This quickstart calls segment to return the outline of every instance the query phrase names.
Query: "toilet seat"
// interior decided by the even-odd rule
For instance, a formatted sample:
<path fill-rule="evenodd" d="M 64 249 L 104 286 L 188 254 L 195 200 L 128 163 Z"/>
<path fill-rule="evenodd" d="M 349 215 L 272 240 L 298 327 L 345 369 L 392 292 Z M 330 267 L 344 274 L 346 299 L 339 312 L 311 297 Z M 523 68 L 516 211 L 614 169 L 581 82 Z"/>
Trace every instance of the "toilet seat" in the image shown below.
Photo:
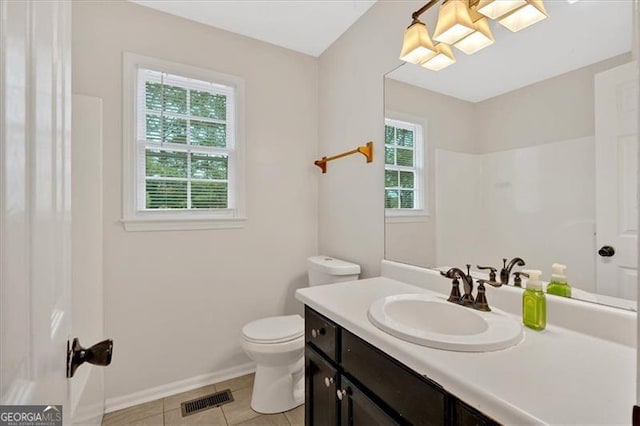
<path fill-rule="evenodd" d="M 247 341 L 255 343 L 269 344 L 289 342 L 298 338 L 304 334 L 304 321 L 302 317 L 298 315 L 290 315 L 286 316 L 278 316 L 261 319 L 251 322 L 245 325 L 242 330 L 243 338 Z"/>

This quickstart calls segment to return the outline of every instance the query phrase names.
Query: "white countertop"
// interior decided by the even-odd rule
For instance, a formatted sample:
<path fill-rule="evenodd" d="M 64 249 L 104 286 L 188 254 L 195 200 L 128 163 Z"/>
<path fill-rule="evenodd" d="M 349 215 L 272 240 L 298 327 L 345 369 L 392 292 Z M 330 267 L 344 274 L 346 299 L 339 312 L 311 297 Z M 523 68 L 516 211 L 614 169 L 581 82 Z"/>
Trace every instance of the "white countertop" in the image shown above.
<path fill-rule="evenodd" d="M 437 382 L 453 395 L 503 424 L 631 424 L 631 409 L 635 403 L 636 353 L 635 348 L 549 324 L 542 333 L 525 328 L 525 339 L 518 345 L 501 351 L 481 353 L 454 352 L 425 347 L 398 339 L 380 330 L 370 323 L 367 317 L 368 308 L 373 301 L 389 295 L 411 293 L 434 293 L 428 290 L 384 277 L 300 289 L 296 290 L 296 298 L 341 326 L 385 352 L 416 372 Z"/>

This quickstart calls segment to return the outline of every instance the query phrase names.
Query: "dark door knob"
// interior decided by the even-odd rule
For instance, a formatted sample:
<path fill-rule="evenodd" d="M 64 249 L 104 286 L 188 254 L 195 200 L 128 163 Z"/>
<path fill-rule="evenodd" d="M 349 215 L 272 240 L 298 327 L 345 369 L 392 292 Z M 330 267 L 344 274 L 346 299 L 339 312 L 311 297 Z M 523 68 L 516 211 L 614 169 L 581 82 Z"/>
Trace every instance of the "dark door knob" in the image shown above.
<path fill-rule="evenodd" d="M 94 365 L 107 366 L 111 364 L 113 349 L 113 340 L 109 339 L 100 342 L 86 349 L 81 346 L 78 338 L 74 338 L 73 342 L 70 348 L 68 346 L 67 357 L 67 377 L 71 378 L 79 366 L 86 362 Z"/>
<path fill-rule="evenodd" d="M 598 254 L 603 257 L 611 257 L 615 255 L 615 249 L 611 246 L 604 246 L 599 249 Z"/>

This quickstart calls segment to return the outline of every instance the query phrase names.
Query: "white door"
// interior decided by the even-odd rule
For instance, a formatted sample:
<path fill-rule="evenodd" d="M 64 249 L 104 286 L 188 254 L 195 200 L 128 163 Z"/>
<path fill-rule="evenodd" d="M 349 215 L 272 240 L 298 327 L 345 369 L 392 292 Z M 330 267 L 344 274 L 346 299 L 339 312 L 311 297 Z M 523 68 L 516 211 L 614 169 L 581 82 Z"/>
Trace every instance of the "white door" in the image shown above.
<path fill-rule="evenodd" d="M 103 305 L 102 228 L 102 99 L 74 94 L 72 98 L 73 107 L 72 120 L 72 292 L 72 336 L 78 336 L 85 347 L 104 339 Z M 87 425 L 101 425 L 104 408 L 104 372 L 102 368 L 85 365 L 77 370 L 71 382 L 70 409 L 73 424 Z"/>
<path fill-rule="evenodd" d="M 70 38 L 71 18 L 70 1 L 0 1 L 0 404 L 24 404 L 63 405 L 64 420 L 69 421 L 69 389 L 66 374 L 66 346 L 71 324 L 70 311 L 70 121 Z"/>
<path fill-rule="evenodd" d="M 598 293 L 637 301 L 638 227 L 638 91 L 639 84 L 638 65 L 635 61 L 598 74 L 595 81 L 596 180 L 596 243 L 601 252 L 597 254 L 596 271 Z"/>
<path fill-rule="evenodd" d="M 72 225 L 71 229 L 72 241 L 71 299 L 73 323 L 71 335 L 80 337 L 84 347 L 104 339 L 104 331 L 102 271 L 102 100 L 91 96 L 73 95 L 73 104 L 71 142 L 71 177 L 73 193 L 71 207 Z M 83 366 L 77 370 L 71 382 L 71 416 L 74 424 L 89 425 L 100 425 L 104 411 L 104 369 L 96 367 Z"/>

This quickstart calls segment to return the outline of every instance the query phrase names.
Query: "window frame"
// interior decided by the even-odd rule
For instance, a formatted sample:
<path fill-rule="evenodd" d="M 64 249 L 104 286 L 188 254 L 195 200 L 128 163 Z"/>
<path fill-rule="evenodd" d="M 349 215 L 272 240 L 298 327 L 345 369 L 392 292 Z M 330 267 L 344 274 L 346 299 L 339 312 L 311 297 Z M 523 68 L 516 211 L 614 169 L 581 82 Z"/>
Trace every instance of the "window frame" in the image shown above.
<path fill-rule="evenodd" d="M 390 165 L 386 165 L 386 157 L 385 155 L 384 170 L 389 170 L 412 171 L 414 175 L 414 208 L 385 208 L 385 219 L 387 223 L 404 222 L 419 222 L 426 221 L 428 217 L 427 190 L 425 159 L 426 146 L 425 135 L 425 125 L 417 118 L 391 113 L 387 111 L 384 122 L 385 126 L 391 126 L 397 128 L 412 130 L 414 134 L 413 161 L 414 167 Z M 386 149 L 386 135 L 383 142 Z M 386 183 L 384 187 L 386 192 Z"/>
<path fill-rule="evenodd" d="M 123 57 L 123 216 L 121 220 L 126 231 L 185 230 L 196 229 L 239 228 L 244 227 L 247 219 L 245 213 L 245 171 L 244 166 L 245 156 L 244 123 L 244 82 L 242 78 L 213 71 L 145 56 L 124 52 Z M 148 143 L 141 143 L 137 137 L 140 130 L 138 117 L 139 97 L 145 93 L 141 86 L 145 80 L 139 77 L 139 68 L 217 84 L 233 88 L 234 92 L 232 107 L 228 112 L 233 118 L 233 144 L 222 149 L 209 147 L 194 150 L 211 153 L 217 150 L 228 155 L 228 209 L 147 209 L 141 207 L 145 196 L 145 151 Z M 167 148 L 187 151 L 189 145 L 163 143 Z"/>

